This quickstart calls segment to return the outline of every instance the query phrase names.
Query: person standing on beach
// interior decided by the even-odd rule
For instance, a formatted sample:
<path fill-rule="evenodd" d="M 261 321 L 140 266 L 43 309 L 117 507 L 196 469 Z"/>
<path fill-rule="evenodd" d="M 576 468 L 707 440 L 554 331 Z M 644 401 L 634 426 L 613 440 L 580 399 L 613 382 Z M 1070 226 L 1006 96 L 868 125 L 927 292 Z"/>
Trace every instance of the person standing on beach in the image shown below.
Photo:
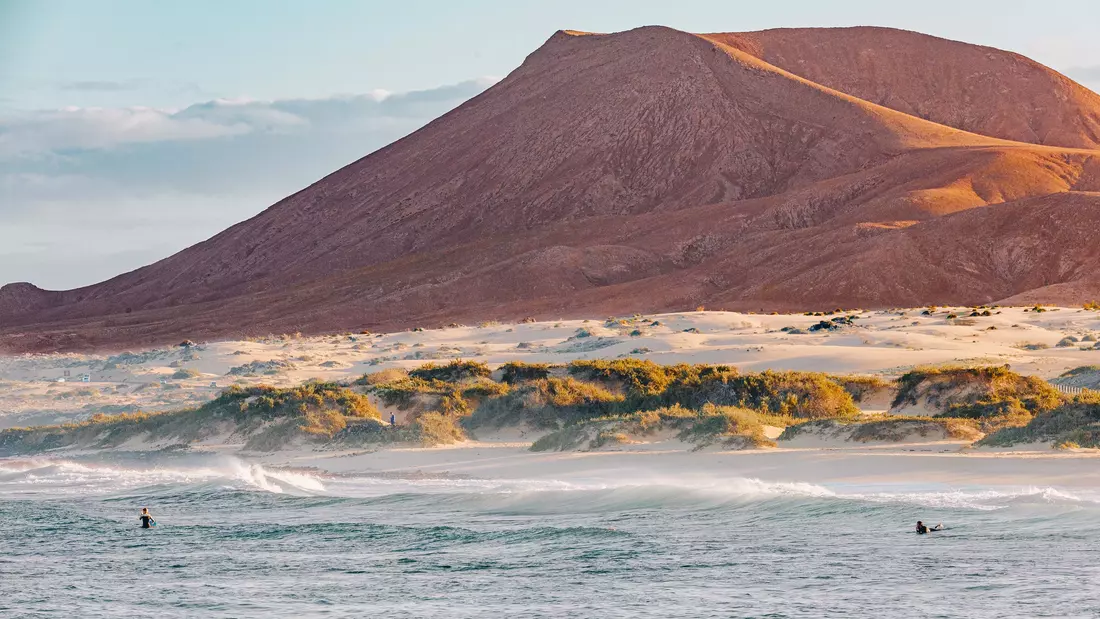
<path fill-rule="evenodd" d="M 396 421 L 395 414 L 391 413 L 390 417 L 390 421 L 391 427 L 395 427 L 396 425 Z"/>

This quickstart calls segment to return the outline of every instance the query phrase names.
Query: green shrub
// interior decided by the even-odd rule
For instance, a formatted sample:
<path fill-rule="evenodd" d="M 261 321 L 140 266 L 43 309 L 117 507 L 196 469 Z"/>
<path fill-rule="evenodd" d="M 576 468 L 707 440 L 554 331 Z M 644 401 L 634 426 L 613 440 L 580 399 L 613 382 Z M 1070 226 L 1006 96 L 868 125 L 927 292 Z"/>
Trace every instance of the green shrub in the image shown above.
<path fill-rule="evenodd" d="M 1086 366 L 1080 366 L 1069 370 L 1061 374 L 1058 378 L 1073 378 L 1084 375 L 1091 375 L 1100 373 L 1100 365 L 1090 365 Z"/>
<path fill-rule="evenodd" d="M 685 383 L 674 382 L 666 392 L 676 400 L 668 402 L 696 409 L 708 403 L 752 409 L 762 413 L 808 419 L 855 416 L 860 413 L 849 393 L 825 374 L 802 372 L 766 372 L 742 375 L 714 372 L 688 377 Z"/>
<path fill-rule="evenodd" d="M 487 398 L 503 396 L 510 392 L 511 388 L 508 383 L 499 383 L 489 380 L 482 380 L 475 383 L 464 386 L 460 391 L 461 397 L 471 400 L 477 400 Z"/>
<path fill-rule="evenodd" d="M 430 412 L 420 416 L 415 423 L 420 433 L 422 442 L 428 446 L 450 444 L 464 440 L 466 436 L 461 427 L 456 424 L 454 416 L 436 412 Z"/>
<path fill-rule="evenodd" d="M 518 384 L 506 395 L 484 401 L 465 422 L 470 428 L 528 424 L 534 427 L 553 429 L 561 425 L 612 414 L 624 400 L 623 396 L 614 394 L 597 384 L 583 382 L 572 378 L 560 378 L 552 377 Z"/>
<path fill-rule="evenodd" d="M 610 360 L 577 360 L 568 365 L 569 374 L 588 380 L 622 384 L 628 392 L 635 395 L 650 396 L 660 394 L 666 389 L 677 372 L 675 366 L 662 366 L 648 360 L 641 360 L 630 358 Z"/>
<path fill-rule="evenodd" d="M 733 448 L 776 446 L 776 443 L 766 436 L 764 426 L 758 414 L 753 411 L 734 407 L 721 407 L 708 404 L 703 407 L 695 418 L 679 432 L 678 437 L 682 441 L 694 443 L 700 448 L 716 443 L 721 443 Z"/>
<path fill-rule="evenodd" d="M 410 376 L 409 377 L 391 382 L 376 385 L 370 390 L 379 397 L 386 406 L 394 406 L 401 410 L 406 410 L 412 407 L 416 402 L 417 396 L 435 396 L 431 399 L 433 403 L 439 398 L 454 391 L 456 387 L 454 384 L 438 380 L 426 380 Z"/>
<path fill-rule="evenodd" d="M 1051 410 L 1040 413 L 1024 425 L 1002 428 L 986 436 L 979 444 L 997 446 L 1008 446 L 1020 443 L 1039 442 L 1072 442 L 1081 447 L 1095 448 L 1100 446 L 1100 394 L 1087 392 Z"/>
<path fill-rule="evenodd" d="M 368 386 L 374 386 L 399 381 L 408 377 L 408 372 L 399 368 L 391 368 L 366 374 L 355 381 L 355 385 Z"/>
<path fill-rule="evenodd" d="M 440 366 L 433 363 L 426 364 L 409 372 L 411 378 L 429 381 L 436 381 L 455 382 L 467 379 L 490 377 L 491 371 L 486 363 L 470 361 L 455 360 L 447 364 Z"/>
<path fill-rule="evenodd" d="M 346 418 L 338 411 L 330 409 L 321 409 L 317 410 L 309 410 L 305 411 L 303 420 L 298 428 L 309 434 L 323 436 L 327 438 L 331 438 L 346 427 Z"/>
<path fill-rule="evenodd" d="M 951 367 L 921 368 L 904 374 L 898 381 L 899 389 L 893 403 L 894 408 L 917 404 L 920 399 L 925 399 L 945 416 L 973 418 L 1007 416 L 1026 414 L 1031 415 L 1057 407 L 1065 399 L 1058 391 L 1041 379 L 1016 373 L 1003 366 L 971 367 Z"/>
<path fill-rule="evenodd" d="M 678 406 L 586 419 L 560 428 L 543 436 L 532 445 L 531 451 L 566 451 L 580 448 L 595 449 L 611 444 L 623 444 L 652 435 L 660 430 L 674 430 L 679 440 L 694 444 L 697 449 L 715 444 L 737 449 L 776 445 L 765 434 L 764 424 L 783 426 L 792 423 L 793 419 L 765 415 L 737 408 L 708 405 L 698 412 Z"/>
<path fill-rule="evenodd" d="M 78 445 L 96 448 L 115 447 L 134 437 L 145 435 L 154 440 L 171 439 L 183 443 L 204 439 L 225 431 L 255 438 L 246 444 L 251 447 L 275 448 L 296 436 L 321 436 L 330 438 L 341 431 L 349 419 L 379 419 L 379 413 L 366 396 L 351 391 L 335 383 L 311 382 L 294 388 L 280 389 L 268 386 L 230 387 L 213 400 L 196 409 L 167 412 L 93 416 L 84 422 L 34 428 L 22 433 L 0 431 L 0 449 L 17 453 Z"/>
<path fill-rule="evenodd" d="M 502 374 L 502 381 L 506 383 L 513 384 L 520 382 L 544 379 L 550 376 L 551 366 L 547 364 L 516 362 L 510 362 L 501 366 Z"/>
<path fill-rule="evenodd" d="M 826 437 L 858 442 L 898 442 L 903 441 L 915 435 L 926 438 L 937 438 L 944 437 L 971 441 L 981 437 L 986 420 L 962 419 L 939 417 L 900 416 L 890 415 L 877 415 L 872 417 L 814 420 L 788 426 L 778 438 L 779 441 L 789 441 L 802 434 L 813 433 Z"/>
<path fill-rule="evenodd" d="M 981 432 L 973 420 L 965 420 L 942 418 L 899 417 L 872 420 L 853 424 L 854 429 L 848 440 L 859 442 L 881 441 L 894 442 L 905 440 L 915 434 L 927 438 L 937 433 L 942 433 L 945 437 L 972 441 L 982 437 Z M 940 438 L 935 435 L 930 438 Z"/>

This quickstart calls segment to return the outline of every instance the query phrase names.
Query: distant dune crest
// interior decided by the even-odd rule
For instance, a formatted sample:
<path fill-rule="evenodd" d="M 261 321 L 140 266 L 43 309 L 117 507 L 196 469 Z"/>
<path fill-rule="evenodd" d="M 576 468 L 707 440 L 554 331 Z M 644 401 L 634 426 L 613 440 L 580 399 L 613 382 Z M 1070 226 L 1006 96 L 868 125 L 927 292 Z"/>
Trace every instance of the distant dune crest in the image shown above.
<path fill-rule="evenodd" d="M 544 317 L 708 307 L 755 311 L 1003 302 L 1079 303 L 1100 296 L 1100 161 L 1100 96 L 1020 54 L 886 28 L 797 29 L 694 35 L 661 26 L 603 35 L 560 30 L 499 84 L 406 138 L 365 157 L 209 240 L 149 266 L 76 291 L 48 292 L 21 284 L 0 289 L 0 350 L 25 351 L 91 349 L 289 331 L 319 332 L 358 328 L 388 329 L 495 318 Z"/>

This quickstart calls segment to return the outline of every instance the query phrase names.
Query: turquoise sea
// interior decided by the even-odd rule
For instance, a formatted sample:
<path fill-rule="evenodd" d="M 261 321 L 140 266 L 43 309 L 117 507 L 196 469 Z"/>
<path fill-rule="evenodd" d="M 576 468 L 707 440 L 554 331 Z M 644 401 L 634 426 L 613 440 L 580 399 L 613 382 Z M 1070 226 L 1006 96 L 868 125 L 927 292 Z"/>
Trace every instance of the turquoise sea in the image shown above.
<path fill-rule="evenodd" d="M 0 617 L 944 617 L 1100 617 L 1100 493 L 1044 487 L 949 487 L 903 483 L 873 485 L 781 482 L 717 476 L 706 483 L 598 481 L 585 477 L 528 480 L 416 474 L 340 475 L 272 470 L 224 455 L 141 455 L 78 459 L 0 458 Z M 911 532 L 916 519 L 947 525 L 946 531 L 923 536 Z M 141 531 L 136 518 L 141 507 L 149 506 L 159 526 Z"/>

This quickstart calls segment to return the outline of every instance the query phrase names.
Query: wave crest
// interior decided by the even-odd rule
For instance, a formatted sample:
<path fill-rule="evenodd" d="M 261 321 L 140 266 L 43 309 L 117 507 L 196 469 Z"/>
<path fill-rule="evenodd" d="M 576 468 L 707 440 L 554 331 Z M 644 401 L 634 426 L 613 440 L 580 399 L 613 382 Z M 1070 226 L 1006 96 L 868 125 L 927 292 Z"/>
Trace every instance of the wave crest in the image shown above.
<path fill-rule="evenodd" d="M 81 462 L 63 459 L 40 458 L 20 459 L 0 461 L 0 493 L 33 494 L 58 493 L 108 493 L 148 486 L 165 485 L 185 485 L 203 483 L 220 483 L 236 489 L 251 489 L 275 493 L 309 494 L 325 492 L 325 487 L 320 477 L 304 473 L 267 468 L 232 457 L 224 457 L 197 463 L 158 464 L 151 466 L 128 466 L 111 463 Z"/>

